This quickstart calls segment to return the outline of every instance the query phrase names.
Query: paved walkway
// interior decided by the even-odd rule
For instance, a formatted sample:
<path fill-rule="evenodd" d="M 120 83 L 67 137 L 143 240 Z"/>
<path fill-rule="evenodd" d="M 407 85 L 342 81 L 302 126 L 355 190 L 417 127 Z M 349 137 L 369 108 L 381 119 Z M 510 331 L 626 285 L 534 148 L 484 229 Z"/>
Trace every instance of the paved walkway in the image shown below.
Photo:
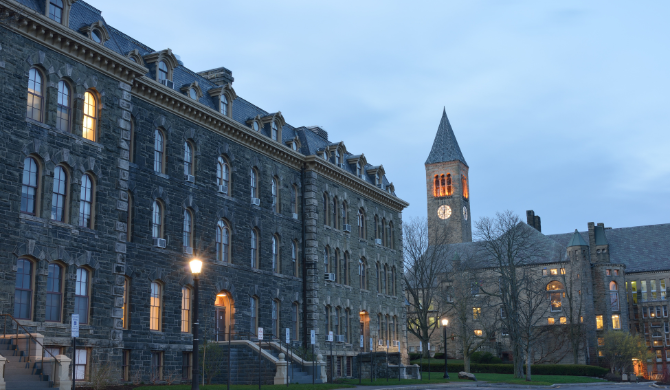
<path fill-rule="evenodd" d="M 504 384 L 491 384 L 484 382 L 458 382 L 460 383 L 438 384 L 412 385 L 407 385 L 369 386 L 357 386 L 356 389 L 379 390 L 439 390 L 462 389 L 469 389 L 474 390 L 477 388 L 484 390 L 497 388 L 506 390 L 517 389 L 522 390 L 549 389 L 553 388 L 571 390 L 583 389 L 594 390 L 644 390 L 657 388 L 650 382 L 642 383 L 613 383 L 609 382 L 601 383 L 577 384 L 560 384 L 549 387 L 549 386 L 510 385 Z"/>

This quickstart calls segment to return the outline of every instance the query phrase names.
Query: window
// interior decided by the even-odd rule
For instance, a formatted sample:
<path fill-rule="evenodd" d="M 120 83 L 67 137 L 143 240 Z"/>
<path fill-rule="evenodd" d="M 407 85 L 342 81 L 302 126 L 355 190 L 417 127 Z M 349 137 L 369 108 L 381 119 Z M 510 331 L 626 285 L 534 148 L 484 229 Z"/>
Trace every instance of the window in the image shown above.
<path fill-rule="evenodd" d="M 185 142 L 184 147 L 184 173 L 187 178 L 190 174 L 192 177 L 194 174 L 193 148 L 190 142 Z"/>
<path fill-rule="evenodd" d="M 79 315 L 80 324 L 88 324 L 89 304 L 89 271 L 85 268 L 77 268 L 76 272 L 75 293 L 75 302 L 74 313 Z"/>
<path fill-rule="evenodd" d="M 48 264 L 47 286 L 46 307 L 45 320 L 51 322 L 61 322 L 62 292 L 62 267 L 54 263 Z"/>
<path fill-rule="evenodd" d="M 479 307 L 473 307 L 473 320 L 477 320 L 481 319 L 481 308 Z"/>
<path fill-rule="evenodd" d="M 348 216 L 348 212 L 347 203 L 345 200 L 342 204 L 341 211 L 341 221 L 343 225 L 345 224 L 349 224 Z"/>
<path fill-rule="evenodd" d="M 56 128 L 59 130 L 69 132 L 70 130 L 70 120 L 71 116 L 70 101 L 70 89 L 68 85 L 65 81 L 61 80 L 58 84 L 57 100 L 56 123 Z"/>
<path fill-rule="evenodd" d="M 162 321 L 162 285 L 158 282 L 152 282 L 150 286 L 151 293 L 150 298 L 150 330 L 159 331 L 161 330 Z"/>
<path fill-rule="evenodd" d="M 331 216 L 332 222 L 332 227 L 336 229 L 340 228 L 339 227 L 338 218 L 338 202 L 337 197 L 333 197 L 333 199 L 331 207 L 331 211 L 332 217 Z"/>
<path fill-rule="evenodd" d="M 160 61 L 158 67 L 158 80 L 159 82 L 163 82 L 164 80 L 168 80 L 168 68 L 165 62 L 164 61 Z"/>
<path fill-rule="evenodd" d="M 647 286 L 646 281 L 641 281 L 641 288 L 642 298 L 642 302 L 646 302 L 647 300 Z"/>
<path fill-rule="evenodd" d="M 259 125 L 257 121 L 255 121 L 252 123 L 252 127 L 254 131 L 259 131 Z"/>
<path fill-rule="evenodd" d="M 562 283 L 558 281 L 553 281 L 548 284 L 546 288 L 549 293 L 548 293 L 551 304 L 551 312 L 560 312 L 562 309 L 562 304 L 561 297 L 563 293 L 564 287 Z"/>
<path fill-rule="evenodd" d="M 183 248 L 193 248 L 193 221 L 192 214 L 190 210 L 184 210 L 183 219 L 184 217 L 183 224 Z"/>
<path fill-rule="evenodd" d="M 547 276 L 548 275 L 548 271 L 546 267 L 544 269 L 543 267 L 542 274 L 543 276 Z"/>
<path fill-rule="evenodd" d="M 273 121 L 271 125 L 271 138 L 276 141 L 278 140 L 278 129 L 277 125 L 275 121 Z"/>
<path fill-rule="evenodd" d="M 98 114 L 97 109 L 97 101 L 95 97 L 91 91 L 86 91 L 84 97 L 83 127 L 82 136 L 86 139 L 92 141 L 96 141 L 97 121 Z"/>
<path fill-rule="evenodd" d="M 277 273 L 281 273 L 280 258 L 279 238 L 277 235 L 273 235 L 272 240 L 272 266 L 273 272 Z M 277 335 L 279 334 L 274 334 Z"/>
<path fill-rule="evenodd" d="M 466 199 L 470 198 L 469 197 L 469 190 L 468 186 L 467 177 L 464 175 L 463 174 L 461 178 L 462 184 L 463 197 Z"/>
<path fill-rule="evenodd" d="M 128 141 L 129 150 L 128 152 L 128 156 L 129 162 L 134 163 L 135 161 L 134 157 L 135 153 L 135 121 L 133 117 L 131 117 L 130 124 L 130 137 Z"/>
<path fill-rule="evenodd" d="M 559 318 L 559 323 L 562 324 L 567 324 L 567 318 L 564 316 L 563 316 Z"/>
<path fill-rule="evenodd" d="M 253 268 L 260 269 L 258 254 L 258 245 L 259 243 L 258 238 L 258 234 L 256 230 L 252 228 L 251 233 L 251 267 Z"/>
<path fill-rule="evenodd" d="M 38 183 L 38 164 L 34 157 L 27 157 L 24 161 L 24 165 L 22 179 L 21 211 L 23 213 L 33 215 L 37 215 Z"/>
<path fill-rule="evenodd" d="M 621 329 L 620 318 L 621 317 L 617 314 L 613 315 L 612 316 L 612 325 L 613 329 L 617 330 Z"/>
<path fill-rule="evenodd" d="M 294 240 L 291 243 L 291 258 L 292 262 L 293 276 L 299 277 L 299 264 L 297 258 L 297 244 Z"/>
<path fill-rule="evenodd" d="M 329 261 L 329 248 L 325 246 L 323 254 L 324 262 L 324 271 L 325 273 L 329 273 L 331 271 Z"/>
<path fill-rule="evenodd" d="M 387 267 L 385 264 L 382 269 L 382 293 L 384 294 L 388 294 L 388 287 L 387 280 L 388 276 Z"/>
<path fill-rule="evenodd" d="M 392 287 L 390 293 L 392 295 L 397 295 L 396 290 L 396 270 L 395 266 L 391 268 L 391 276 L 390 283 Z"/>
<path fill-rule="evenodd" d="M 251 198 L 259 198 L 258 193 L 258 174 L 255 168 L 252 168 L 250 172 L 250 179 L 251 179 L 250 183 L 251 187 L 250 186 L 251 192 Z"/>
<path fill-rule="evenodd" d="M 365 225 L 365 215 L 363 209 L 359 209 L 358 214 L 358 220 L 359 236 L 362 240 L 366 238 Z"/>
<path fill-rule="evenodd" d="M 342 333 L 342 322 L 341 309 L 342 308 L 338 307 L 335 309 L 334 334 L 337 335 L 341 335 Z M 335 339 L 332 341 L 336 341 Z"/>
<path fill-rule="evenodd" d="M 280 212 L 279 193 L 279 184 L 278 178 L 274 177 L 272 180 L 271 186 L 272 196 L 272 208 L 274 212 L 278 213 Z"/>
<path fill-rule="evenodd" d="M 348 266 L 349 264 L 349 256 L 348 252 L 344 252 L 344 257 L 342 263 L 342 272 L 341 283 L 346 284 L 344 285 L 349 285 L 349 270 Z"/>
<path fill-rule="evenodd" d="M 566 273 L 566 272 L 565 268 L 560 268 L 560 273 L 561 275 L 565 275 Z"/>
<path fill-rule="evenodd" d="M 191 289 L 188 287 L 182 287 L 181 312 L 181 333 L 191 333 Z"/>
<path fill-rule="evenodd" d="M 614 311 L 619 311 L 619 305 L 617 284 L 615 281 L 611 281 L 609 285 L 610 293 L 610 300 L 611 310 Z"/>
<path fill-rule="evenodd" d="M 130 310 L 129 303 L 130 305 L 130 281 L 128 278 L 124 278 L 123 291 L 123 295 L 122 318 L 122 325 L 123 329 L 129 329 L 129 322 L 130 318 L 129 314 Z"/>
<path fill-rule="evenodd" d="M 131 350 L 125 349 L 123 350 L 122 351 L 122 371 L 121 369 L 122 377 L 122 381 L 130 381 L 130 356 Z"/>
<path fill-rule="evenodd" d="M 375 263 L 375 272 L 377 288 L 377 292 L 379 293 L 383 292 L 381 290 L 381 282 L 380 267 L 379 263 Z"/>
<path fill-rule="evenodd" d="M 328 222 L 329 216 L 329 209 L 328 211 L 329 205 L 329 198 L 327 193 L 323 193 L 323 216 L 324 214 L 323 221 L 324 225 L 329 225 L 329 220 Z"/>
<path fill-rule="evenodd" d="M 661 279 L 660 282 L 660 294 L 661 300 L 665 300 L 666 298 L 666 283 L 665 279 Z"/>
<path fill-rule="evenodd" d="M 152 238 L 163 238 L 163 213 L 162 204 L 158 200 L 154 200 L 152 208 Z"/>
<path fill-rule="evenodd" d="M 483 335 L 483 331 L 478 329 L 474 330 L 474 335 L 477 337 L 482 337 Z"/>
<path fill-rule="evenodd" d="M 97 30 L 95 29 L 91 31 L 91 39 L 92 39 L 97 43 L 102 43 L 102 36 L 99 30 Z"/>
<path fill-rule="evenodd" d="M 653 301 L 657 300 L 656 284 L 656 280 L 652 280 L 651 279 L 650 284 L 651 300 Z"/>
<path fill-rule="evenodd" d="M 325 309 L 325 331 L 326 341 L 328 338 L 329 333 L 331 330 L 331 320 L 330 318 L 331 314 L 331 310 L 330 306 L 326 306 Z"/>
<path fill-rule="evenodd" d="M 53 20 L 58 23 L 62 23 L 63 12 L 64 8 L 62 0 L 50 0 L 49 5 L 49 18 Z"/>
<path fill-rule="evenodd" d="M 614 276 L 619 276 L 619 270 L 615 269 L 613 271 Z"/>
<path fill-rule="evenodd" d="M 272 337 L 276 338 L 280 338 L 280 322 L 279 318 L 280 308 L 280 304 L 278 300 L 273 300 L 272 303 Z"/>
<path fill-rule="evenodd" d="M 127 192 L 127 197 L 128 205 L 126 227 L 126 236 L 127 242 L 131 242 L 132 240 L 132 219 L 133 215 L 132 213 L 133 207 L 133 203 L 132 194 L 129 192 Z"/>
<path fill-rule="evenodd" d="M 163 378 L 163 352 L 159 351 L 151 351 L 151 378 L 153 381 L 162 380 Z"/>
<path fill-rule="evenodd" d="M 550 271 L 550 275 L 558 275 L 558 269 L 551 269 Z"/>
<path fill-rule="evenodd" d="M 162 131 L 158 129 L 154 130 L 154 171 L 157 173 L 164 173 L 164 155 L 165 147 L 164 136 Z"/>
<path fill-rule="evenodd" d="M 365 262 L 363 258 L 362 258 L 360 259 L 359 260 L 359 270 L 358 268 L 359 279 L 360 289 L 367 289 L 366 278 L 366 266 Z"/>
<path fill-rule="evenodd" d="M 393 222 L 389 222 L 389 240 L 388 245 L 390 249 L 395 249 L 395 239 L 394 226 Z"/>
<path fill-rule="evenodd" d="M 374 237 L 375 239 L 379 239 L 380 237 L 380 232 L 379 219 L 377 215 L 375 215 L 374 218 Z"/>
<path fill-rule="evenodd" d="M 217 252 L 217 260 L 225 263 L 229 262 L 230 256 L 230 244 L 230 230 L 226 222 L 220 220 L 217 224 L 216 236 Z"/>
<path fill-rule="evenodd" d="M 88 349 L 82 348 L 77 348 L 75 352 L 75 360 L 74 365 L 75 377 L 75 381 L 85 381 L 88 377 Z"/>
<path fill-rule="evenodd" d="M 596 318 L 596 326 L 597 330 L 600 330 L 604 329 L 603 316 L 601 315 L 597 315 Z"/>
<path fill-rule="evenodd" d="M 230 194 L 229 190 L 230 174 L 230 167 L 227 161 L 223 157 L 219 157 L 217 165 L 217 184 L 219 187 L 219 191 L 226 195 Z"/>
<path fill-rule="evenodd" d="M 446 175 L 442 174 L 440 175 L 434 175 L 434 196 L 436 197 L 451 196 L 453 191 L 452 188 L 452 183 L 451 174 Z"/>
<path fill-rule="evenodd" d="M 33 263 L 26 259 L 19 259 L 17 262 L 17 267 L 15 287 L 14 306 L 14 317 L 18 319 L 32 319 L 33 281 L 33 276 L 32 271 Z"/>
<path fill-rule="evenodd" d="M 631 284 L 631 291 L 632 295 L 633 305 L 637 305 L 638 301 L 638 294 L 637 287 L 637 283 L 636 281 L 632 281 Z"/>
<path fill-rule="evenodd" d="M 182 378 L 183 380 L 187 380 L 192 379 L 192 352 L 182 352 Z"/>
<path fill-rule="evenodd" d="M 224 116 L 228 116 L 229 111 L 228 108 L 229 104 L 228 99 L 226 96 L 227 95 L 221 95 L 220 98 L 220 111 Z"/>
<path fill-rule="evenodd" d="M 93 181 L 90 175 L 84 174 L 81 180 L 80 202 L 79 219 L 79 226 L 90 228 L 93 228 L 92 208 L 93 204 L 92 189 L 93 191 Z"/>
<path fill-rule="evenodd" d="M 332 270 L 334 274 L 336 283 L 341 283 L 340 254 L 339 249 L 336 249 L 334 253 L 333 260 Z"/>
<path fill-rule="evenodd" d="M 251 334 L 257 334 L 258 324 L 258 301 L 257 297 L 254 296 L 250 298 L 250 325 L 251 329 L 250 330 Z"/>
<path fill-rule="evenodd" d="M 548 320 L 548 325 L 554 325 L 555 323 L 555 318 L 551 317 L 550 317 L 546 320 Z"/>
<path fill-rule="evenodd" d="M 190 88 L 189 91 L 189 97 L 195 100 L 197 100 L 197 90 L 196 92 L 195 88 Z"/>
<path fill-rule="evenodd" d="M 298 189 L 296 185 L 294 185 L 296 184 L 292 185 L 292 213 L 297 215 L 298 213 Z"/>
<path fill-rule="evenodd" d="M 42 122 L 42 118 L 43 114 L 43 100 L 44 94 L 43 90 L 42 73 L 34 67 L 29 70 L 29 77 L 27 101 L 27 118 Z"/>
<path fill-rule="evenodd" d="M 350 323 L 351 313 L 349 308 L 345 309 L 345 315 L 343 328 L 344 334 L 344 339 L 346 343 L 350 343 Z"/>
<path fill-rule="evenodd" d="M 606 269 L 606 276 L 611 276 L 611 269 Z"/>
<path fill-rule="evenodd" d="M 292 319 L 294 327 L 293 332 L 293 337 L 294 341 L 295 341 L 299 340 L 299 336 L 300 332 L 299 333 L 300 325 L 299 310 L 299 306 L 298 302 L 294 302 L 292 305 Z"/>
<path fill-rule="evenodd" d="M 56 221 L 65 222 L 66 187 L 67 183 L 67 177 L 64 168 L 61 166 L 57 166 L 54 170 L 54 178 L 52 196 L 51 219 Z"/>

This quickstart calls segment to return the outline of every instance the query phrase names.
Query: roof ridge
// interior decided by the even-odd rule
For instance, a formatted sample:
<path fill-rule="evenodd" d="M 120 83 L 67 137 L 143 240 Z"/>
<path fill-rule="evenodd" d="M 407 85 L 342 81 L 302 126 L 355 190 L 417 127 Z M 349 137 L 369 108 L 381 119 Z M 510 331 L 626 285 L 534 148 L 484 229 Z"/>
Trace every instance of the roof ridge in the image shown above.
<path fill-rule="evenodd" d="M 116 28 L 108 24 L 107 23 L 107 27 L 120 35 L 121 35 L 126 39 L 135 44 L 142 47 L 146 50 L 150 52 L 155 52 L 155 50 L 139 41 Z M 125 53 L 120 53 L 123 54 Z"/>

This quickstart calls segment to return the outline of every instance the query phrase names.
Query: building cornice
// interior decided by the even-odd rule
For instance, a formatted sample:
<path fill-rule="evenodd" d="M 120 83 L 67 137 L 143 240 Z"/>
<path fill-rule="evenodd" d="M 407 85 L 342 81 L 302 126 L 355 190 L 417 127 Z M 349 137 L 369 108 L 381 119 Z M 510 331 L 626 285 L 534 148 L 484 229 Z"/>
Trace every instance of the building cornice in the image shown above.
<path fill-rule="evenodd" d="M 72 30 L 12 0 L 0 0 L 0 11 L 5 21 L 4 26 L 21 34 L 57 52 L 77 60 L 116 79 L 129 83 L 135 78 L 147 73 L 148 69 Z"/>

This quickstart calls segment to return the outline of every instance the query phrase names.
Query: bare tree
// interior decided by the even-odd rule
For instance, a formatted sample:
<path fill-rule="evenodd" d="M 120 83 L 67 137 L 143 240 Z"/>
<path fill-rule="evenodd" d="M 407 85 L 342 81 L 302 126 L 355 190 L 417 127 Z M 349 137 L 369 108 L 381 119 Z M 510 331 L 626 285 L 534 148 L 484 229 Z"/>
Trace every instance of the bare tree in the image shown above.
<path fill-rule="evenodd" d="M 404 268 L 403 281 L 408 303 L 407 327 L 410 332 L 419 339 L 423 346 L 424 356 L 428 356 L 427 344 L 437 328 L 439 318 L 445 315 L 449 307 L 447 301 L 449 300 L 446 281 L 448 277 L 451 251 L 447 243 L 446 231 L 442 229 L 431 229 L 427 220 L 422 218 L 415 218 L 403 223 L 403 234 Z"/>
<path fill-rule="evenodd" d="M 551 330 L 546 326 L 541 326 L 544 319 L 544 315 L 548 310 L 549 306 L 546 299 L 547 295 L 544 282 L 538 274 L 537 270 L 529 267 L 523 267 L 520 271 L 519 285 L 520 295 L 516 306 L 519 310 L 516 316 L 519 322 L 517 325 L 519 329 L 519 342 L 521 342 L 526 362 L 526 380 L 531 382 L 531 365 L 533 361 L 534 348 L 536 343 L 544 341 L 543 335 Z"/>
<path fill-rule="evenodd" d="M 578 259 L 573 259 L 571 263 L 566 263 L 565 267 L 561 269 L 560 278 L 564 286 L 564 291 L 565 305 L 562 305 L 562 311 L 565 315 L 567 319 L 567 333 L 570 344 L 573 357 L 573 364 L 578 364 L 579 351 L 585 340 L 585 327 L 583 326 L 582 319 L 584 309 L 581 292 L 581 281 L 579 277 L 581 266 L 577 263 Z M 564 254 L 556 254 L 561 257 Z"/>

